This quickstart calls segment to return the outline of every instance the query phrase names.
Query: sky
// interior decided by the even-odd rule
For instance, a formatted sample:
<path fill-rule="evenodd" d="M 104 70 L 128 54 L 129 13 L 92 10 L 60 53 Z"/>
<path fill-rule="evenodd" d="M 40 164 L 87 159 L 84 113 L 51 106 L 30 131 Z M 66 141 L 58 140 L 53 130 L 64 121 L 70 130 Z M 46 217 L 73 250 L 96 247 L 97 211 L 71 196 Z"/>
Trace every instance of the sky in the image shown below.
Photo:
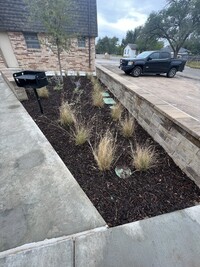
<path fill-rule="evenodd" d="M 101 38 L 107 36 L 111 38 L 114 36 L 119 38 L 120 42 L 124 38 L 128 30 L 133 30 L 137 27 L 143 25 L 148 17 L 149 14 L 153 11 L 158 11 L 165 7 L 167 0 L 97 0 L 97 7 L 98 29 L 98 38 Z"/>

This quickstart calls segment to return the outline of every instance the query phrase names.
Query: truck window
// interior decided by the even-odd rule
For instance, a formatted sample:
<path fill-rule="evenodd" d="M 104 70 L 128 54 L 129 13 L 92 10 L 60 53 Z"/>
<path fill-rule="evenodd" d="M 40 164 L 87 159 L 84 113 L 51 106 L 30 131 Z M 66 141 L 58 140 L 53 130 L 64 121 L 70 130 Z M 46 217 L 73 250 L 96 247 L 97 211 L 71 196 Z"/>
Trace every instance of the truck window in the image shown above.
<path fill-rule="evenodd" d="M 161 52 L 160 55 L 160 59 L 169 59 L 170 57 L 169 53 L 165 52 Z"/>
<path fill-rule="evenodd" d="M 159 59 L 159 53 L 157 52 L 153 53 L 150 55 L 150 57 L 152 60 Z"/>

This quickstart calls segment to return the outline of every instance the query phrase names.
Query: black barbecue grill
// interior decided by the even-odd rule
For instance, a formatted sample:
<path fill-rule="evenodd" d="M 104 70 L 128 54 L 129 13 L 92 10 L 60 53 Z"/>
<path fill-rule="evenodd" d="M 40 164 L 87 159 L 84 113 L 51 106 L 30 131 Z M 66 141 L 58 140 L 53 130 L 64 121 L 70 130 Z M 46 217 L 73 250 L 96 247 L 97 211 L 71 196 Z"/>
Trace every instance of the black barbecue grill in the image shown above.
<path fill-rule="evenodd" d="M 14 79 L 18 87 L 22 87 L 30 89 L 33 89 L 37 99 L 40 109 L 40 110 L 43 115 L 43 109 L 36 89 L 41 88 L 47 85 L 48 83 L 47 78 L 45 72 L 41 71 L 32 71 L 28 70 L 26 71 L 18 72 L 13 74 Z"/>

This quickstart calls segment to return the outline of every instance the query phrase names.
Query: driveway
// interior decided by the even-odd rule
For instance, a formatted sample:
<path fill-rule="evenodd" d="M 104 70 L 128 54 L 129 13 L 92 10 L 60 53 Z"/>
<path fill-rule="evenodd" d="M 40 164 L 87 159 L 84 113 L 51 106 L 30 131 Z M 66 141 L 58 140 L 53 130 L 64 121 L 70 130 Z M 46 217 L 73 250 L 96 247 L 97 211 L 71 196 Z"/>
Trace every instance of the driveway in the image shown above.
<path fill-rule="evenodd" d="M 180 75 L 176 75 L 174 78 L 170 79 L 164 75 L 156 76 L 143 76 L 136 78 L 126 75 L 118 68 L 116 59 L 114 64 L 107 60 L 108 63 L 106 65 L 106 60 L 97 60 L 97 63 L 102 65 L 108 69 L 114 72 L 125 79 L 150 92 L 155 95 L 160 97 L 160 99 L 176 107 L 186 113 L 200 122 L 200 77 L 200 70 L 197 70 L 196 76 L 197 74 L 197 79 L 186 78 Z M 199 71 L 199 77 L 198 75 Z"/>
<path fill-rule="evenodd" d="M 110 56 L 109 60 L 108 58 L 107 60 L 104 55 L 96 55 L 96 63 L 102 65 L 106 66 L 108 65 L 119 66 L 120 58 L 122 57 L 118 56 Z M 188 78 L 195 79 L 200 81 L 200 69 L 195 69 L 185 66 L 185 68 L 183 72 L 179 72 L 178 71 L 177 76 L 182 76 Z"/>

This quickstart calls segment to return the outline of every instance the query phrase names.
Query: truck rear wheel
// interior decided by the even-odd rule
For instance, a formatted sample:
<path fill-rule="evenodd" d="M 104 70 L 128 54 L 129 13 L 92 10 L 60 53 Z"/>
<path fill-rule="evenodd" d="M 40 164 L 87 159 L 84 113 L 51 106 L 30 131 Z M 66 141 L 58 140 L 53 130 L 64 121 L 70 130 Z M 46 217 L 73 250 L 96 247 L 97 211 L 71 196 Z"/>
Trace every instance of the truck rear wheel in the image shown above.
<path fill-rule="evenodd" d="M 134 67 L 131 73 L 132 76 L 135 77 L 139 77 L 140 76 L 142 72 L 142 68 L 138 66 Z"/>
<path fill-rule="evenodd" d="M 167 74 L 168 79 L 169 78 L 173 78 L 176 74 L 177 71 L 175 67 L 174 67 L 172 68 L 171 68 Z"/>

